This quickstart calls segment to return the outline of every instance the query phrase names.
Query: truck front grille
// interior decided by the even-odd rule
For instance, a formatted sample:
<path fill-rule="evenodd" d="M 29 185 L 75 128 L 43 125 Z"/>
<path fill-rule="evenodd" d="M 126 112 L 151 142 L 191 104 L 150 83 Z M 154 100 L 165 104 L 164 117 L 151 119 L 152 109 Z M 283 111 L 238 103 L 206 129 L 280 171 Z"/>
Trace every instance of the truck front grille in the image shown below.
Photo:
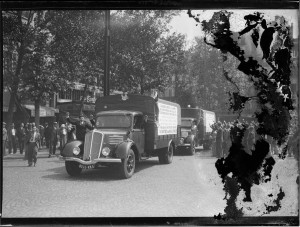
<path fill-rule="evenodd" d="M 109 137 L 108 135 L 108 140 L 109 144 L 114 145 L 121 143 L 123 140 L 123 136 L 117 135 L 110 135 Z"/>
<path fill-rule="evenodd" d="M 87 133 L 86 132 L 85 138 L 84 149 L 83 160 L 86 161 L 94 160 L 100 156 L 101 147 L 103 142 L 103 135 L 101 132 L 95 131 L 91 131 Z"/>

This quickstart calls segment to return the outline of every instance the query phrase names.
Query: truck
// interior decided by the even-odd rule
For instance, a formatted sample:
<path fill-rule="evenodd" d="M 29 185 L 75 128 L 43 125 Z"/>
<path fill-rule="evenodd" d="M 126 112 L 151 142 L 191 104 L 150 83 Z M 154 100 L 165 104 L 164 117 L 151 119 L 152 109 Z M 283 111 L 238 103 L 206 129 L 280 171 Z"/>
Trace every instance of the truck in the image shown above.
<path fill-rule="evenodd" d="M 85 134 L 85 141 L 73 141 L 66 144 L 63 150 L 61 159 L 65 161 L 66 172 L 71 176 L 76 176 L 80 174 L 83 169 L 96 168 L 106 166 L 113 166 L 119 169 L 122 178 L 129 178 L 133 175 L 136 165 L 139 161 L 148 159 L 156 156 L 161 164 L 172 164 L 173 154 L 179 141 L 180 134 L 181 112 L 180 105 L 175 103 L 160 99 L 155 99 L 149 96 L 139 95 L 129 95 L 120 94 L 116 95 L 106 96 L 97 99 L 95 105 L 96 119 L 95 128 Z"/>
<path fill-rule="evenodd" d="M 181 153 L 182 154 L 183 152 L 188 154 L 189 155 L 193 155 L 195 154 L 196 138 L 197 134 L 193 132 L 196 130 L 192 130 L 192 125 L 193 121 L 197 121 L 197 119 L 196 118 L 186 117 L 182 117 L 181 120 L 181 136 L 179 144 L 177 147 L 177 153 Z"/>
<path fill-rule="evenodd" d="M 212 131 L 211 125 L 213 125 L 216 121 L 216 116 L 215 112 L 206 110 L 199 108 L 182 108 L 182 113 L 181 111 L 182 118 L 185 118 L 196 119 L 198 123 L 197 126 L 198 131 L 197 132 L 196 138 L 196 142 L 195 142 L 197 146 L 203 146 L 203 150 L 204 148 L 206 150 L 211 148 L 213 140 L 211 135 Z"/>

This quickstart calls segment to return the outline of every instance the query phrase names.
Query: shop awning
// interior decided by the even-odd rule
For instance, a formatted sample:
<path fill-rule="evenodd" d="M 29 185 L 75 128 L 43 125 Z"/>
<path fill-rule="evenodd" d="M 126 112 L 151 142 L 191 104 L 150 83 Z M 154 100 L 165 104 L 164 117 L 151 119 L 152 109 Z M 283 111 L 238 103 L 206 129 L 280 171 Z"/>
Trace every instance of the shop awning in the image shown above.
<path fill-rule="evenodd" d="M 42 106 L 40 106 L 40 117 L 48 117 L 55 116 L 55 113 L 58 113 L 59 111 L 58 109 L 50 107 Z M 34 105 L 25 105 L 23 106 L 31 111 L 31 116 L 34 117 L 35 115 L 35 109 Z"/>

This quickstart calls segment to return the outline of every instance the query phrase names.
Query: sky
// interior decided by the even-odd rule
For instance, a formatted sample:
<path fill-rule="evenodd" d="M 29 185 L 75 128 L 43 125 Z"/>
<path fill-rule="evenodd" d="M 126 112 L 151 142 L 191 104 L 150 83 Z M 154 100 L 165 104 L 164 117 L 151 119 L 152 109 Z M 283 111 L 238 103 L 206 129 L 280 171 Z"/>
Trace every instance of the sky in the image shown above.
<path fill-rule="evenodd" d="M 245 23 L 244 16 L 248 14 L 253 13 L 258 11 L 264 13 L 264 18 L 272 20 L 275 19 L 275 15 L 284 16 L 287 20 L 289 24 L 293 22 L 293 39 L 298 37 L 298 9 L 288 10 L 261 10 L 257 9 L 255 10 L 226 10 L 234 13 L 231 17 L 231 27 L 233 31 L 238 31 L 244 29 Z M 188 16 L 187 10 L 183 10 L 179 16 L 174 17 L 171 23 L 172 28 L 171 31 L 184 34 L 187 38 L 188 45 L 192 43 L 192 41 L 195 37 L 199 37 L 204 35 L 201 29 L 200 23 L 197 27 L 196 25 L 196 21 Z M 212 17 L 213 13 L 220 10 L 192 10 L 192 14 L 200 14 L 200 21 L 204 20 L 208 20 Z"/>

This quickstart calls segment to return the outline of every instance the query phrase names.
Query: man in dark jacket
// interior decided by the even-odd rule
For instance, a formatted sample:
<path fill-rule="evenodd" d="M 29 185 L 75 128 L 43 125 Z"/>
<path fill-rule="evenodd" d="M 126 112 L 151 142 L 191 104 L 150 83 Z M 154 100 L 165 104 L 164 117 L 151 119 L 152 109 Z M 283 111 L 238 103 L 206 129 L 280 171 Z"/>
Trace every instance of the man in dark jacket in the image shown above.
<path fill-rule="evenodd" d="M 90 114 L 90 119 L 89 119 L 91 123 L 92 126 L 95 127 L 95 120 L 93 114 Z"/>
<path fill-rule="evenodd" d="M 84 142 L 85 138 L 86 130 L 93 130 L 93 126 L 84 120 L 84 118 L 83 114 L 80 114 L 79 117 L 79 121 L 73 120 L 70 119 L 69 113 L 67 113 L 66 116 L 66 120 L 71 124 L 76 125 L 76 139 Z"/>
<path fill-rule="evenodd" d="M 34 165 L 35 167 L 36 165 L 37 159 L 37 155 L 39 147 L 40 141 L 40 135 L 37 130 L 36 126 L 33 126 L 33 128 L 29 135 L 27 143 L 28 145 L 28 166 L 31 167 L 33 163 Z"/>
<path fill-rule="evenodd" d="M 50 129 L 50 135 L 49 150 L 49 154 L 48 158 L 52 157 L 51 156 L 51 155 L 55 155 L 56 150 L 57 146 L 59 132 L 57 126 L 57 122 L 54 122 L 51 128 Z"/>
<path fill-rule="evenodd" d="M 20 153 L 21 154 L 23 154 L 25 139 L 26 134 L 24 126 L 23 122 L 22 124 L 21 122 L 20 126 L 17 131 L 17 136 L 19 145 Z"/>
<path fill-rule="evenodd" d="M 50 144 L 50 141 L 51 129 L 48 124 L 47 122 L 45 125 L 44 134 L 46 147 L 49 148 Z"/>

